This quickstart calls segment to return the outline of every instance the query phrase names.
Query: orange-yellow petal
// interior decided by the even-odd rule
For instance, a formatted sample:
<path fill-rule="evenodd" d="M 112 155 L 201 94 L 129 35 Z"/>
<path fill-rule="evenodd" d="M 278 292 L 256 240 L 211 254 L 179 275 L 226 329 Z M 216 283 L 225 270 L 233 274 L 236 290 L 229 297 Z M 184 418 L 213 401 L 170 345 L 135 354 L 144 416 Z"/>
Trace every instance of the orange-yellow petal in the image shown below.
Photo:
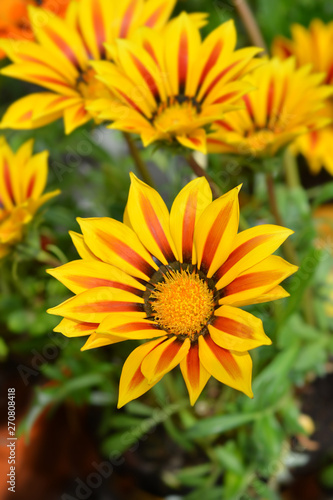
<path fill-rule="evenodd" d="M 127 291 L 139 296 L 143 294 L 145 287 L 134 278 L 130 276 L 123 271 L 109 264 L 95 260 L 89 261 L 82 260 L 72 261 L 54 269 L 48 269 L 47 272 L 56 278 L 75 294 L 97 287 L 111 287 Z"/>
<path fill-rule="evenodd" d="M 271 341 L 264 333 L 262 321 L 251 314 L 238 308 L 230 306 L 224 305 L 214 311 L 214 317 L 208 328 L 211 337 L 216 344 L 224 349 L 242 352 L 248 351 L 261 345 L 270 345 Z"/>
<path fill-rule="evenodd" d="M 113 219 L 100 217 L 102 218 L 78 219 L 85 241 L 89 248 L 98 258 L 123 270 L 132 276 L 146 280 L 157 270 L 157 267 L 147 250 L 143 247 L 134 231 L 127 226 Z"/>
<path fill-rule="evenodd" d="M 191 405 L 194 405 L 202 391 L 209 379 L 211 375 L 206 369 L 201 362 L 199 358 L 199 351 L 198 344 L 192 344 L 190 348 L 186 357 L 180 362 L 180 366 L 184 380 L 186 384 L 189 393 L 190 401 Z"/>
<path fill-rule="evenodd" d="M 238 230 L 239 218 L 239 209 L 238 196 L 239 188 L 235 188 L 211 203 L 202 213 L 196 225 L 194 235 L 194 239 L 197 255 L 198 267 L 210 277 L 214 274 L 217 269 L 224 263 L 229 254 Z"/>
<path fill-rule="evenodd" d="M 190 182 L 182 189 L 175 199 L 172 206 L 170 214 L 170 231 L 177 250 L 179 261 L 187 263 L 196 262 L 195 253 L 195 249 L 193 245 L 193 241 L 195 225 L 198 219 L 202 213 L 212 201 L 212 194 L 208 183 L 203 176 Z"/>
<path fill-rule="evenodd" d="M 187 354 L 190 348 L 191 343 L 188 337 L 183 341 L 177 339 L 177 337 L 173 336 L 157 346 L 147 355 L 143 361 L 141 368 L 143 374 L 149 383 L 153 383 L 158 380 L 164 375 L 178 365 Z"/>
<path fill-rule="evenodd" d="M 250 356 L 247 352 L 241 353 L 230 351 L 219 347 L 212 339 L 209 335 L 199 337 L 199 358 L 206 370 L 215 378 L 221 382 L 233 388 L 245 393 L 249 397 L 253 397 L 251 386 L 252 372 L 252 361 Z"/>
<path fill-rule="evenodd" d="M 177 252 L 170 233 L 170 219 L 168 210 L 162 198 L 156 191 L 140 180 L 133 174 L 131 174 L 131 184 L 127 206 L 127 211 L 131 226 L 133 227 L 142 243 L 149 251 L 154 256 L 164 264 L 177 260 Z"/>
<path fill-rule="evenodd" d="M 165 337 L 148 342 L 136 348 L 128 357 L 124 364 L 122 371 L 119 388 L 118 409 L 130 401 L 139 397 L 146 392 L 160 380 L 158 379 L 150 384 L 144 376 L 141 369 L 142 363 L 149 354 L 160 344 L 165 341 L 166 337 Z"/>

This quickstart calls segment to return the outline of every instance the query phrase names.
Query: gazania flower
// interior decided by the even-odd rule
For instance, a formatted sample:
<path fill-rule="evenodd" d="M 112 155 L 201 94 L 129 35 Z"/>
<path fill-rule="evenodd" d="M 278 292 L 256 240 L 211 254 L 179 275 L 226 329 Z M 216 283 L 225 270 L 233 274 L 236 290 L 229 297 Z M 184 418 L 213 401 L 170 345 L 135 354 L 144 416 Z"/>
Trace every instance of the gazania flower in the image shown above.
<path fill-rule="evenodd" d="M 325 73 L 325 84 L 333 84 L 333 54 L 331 48 L 333 44 L 333 21 L 325 25 L 320 19 L 314 19 L 307 30 L 303 25 L 295 24 L 291 25 L 292 41 L 286 38 L 281 36 L 276 37 L 272 46 L 272 54 L 282 59 L 294 56 L 298 67 L 308 64 L 311 64 L 313 72 L 321 72 Z"/>
<path fill-rule="evenodd" d="M 46 0 L 42 1 L 34 0 L 3 0 L 0 4 L 0 38 L 31 40 L 33 39 L 33 34 L 28 15 L 28 6 L 31 5 L 40 6 L 47 10 L 51 11 L 56 15 L 63 17 L 65 14 L 70 0 Z M 0 58 L 5 57 L 5 52 L 0 50 Z"/>
<path fill-rule="evenodd" d="M 59 194 L 58 190 L 42 195 L 46 184 L 48 168 L 47 164 L 48 152 L 45 151 L 32 156 L 33 141 L 29 141 L 22 145 L 19 150 L 15 153 L 11 150 L 3 137 L 0 140 L 0 259 L 9 253 L 11 247 L 22 239 L 25 225 L 30 222 L 38 208 L 51 198 Z"/>
<path fill-rule="evenodd" d="M 311 133 L 299 136 L 290 146 L 290 150 L 294 155 L 301 154 L 305 157 L 310 170 L 314 174 L 318 174 L 323 166 L 333 176 L 333 125 L 329 125 L 321 129 L 312 131 Z M 327 101 L 325 107 L 319 114 L 331 122 L 333 122 L 333 107 L 331 101 Z"/>
<path fill-rule="evenodd" d="M 102 61 L 91 64 L 98 74 L 98 78 L 119 100 L 120 104 L 115 106 L 106 98 L 92 103 L 90 110 L 98 115 L 100 119 L 112 121 L 111 128 L 139 134 L 145 146 L 157 141 L 175 142 L 192 149 L 206 152 L 206 130 L 215 120 L 222 119 L 225 112 L 239 106 L 240 97 L 253 88 L 242 80 L 242 76 L 262 62 L 252 59 L 261 49 L 251 47 L 235 51 L 236 33 L 233 21 L 225 23 L 215 30 L 202 42 L 197 24 L 186 13 L 182 13 L 179 17 L 171 21 L 161 34 L 146 28 L 139 30 L 134 41 L 119 40 L 116 48 L 110 47 L 116 63 Z"/>
<path fill-rule="evenodd" d="M 325 25 L 322 21 L 317 19 L 312 21 L 308 30 L 299 24 L 295 24 L 291 26 L 292 36 L 292 41 L 280 36 L 273 41 L 272 52 L 282 60 L 291 55 L 295 57 L 297 66 L 300 67 L 306 64 L 311 64 L 313 72 L 319 71 L 325 74 L 324 80 L 326 84 L 333 85 L 333 54 L 331 48 L 333 44 L 333 21 Z M 312 173 L 317 174 L 324 166 L 333 176 L 333 125 L 328 126 L 301 136 L 296 139 L 289 149 L 295 154 L 301 153 L 306 159 Z M 331 100 L 327 100 L 325 107 L 321 112 L 321 116 L 332 122 L 333 120 L 333 108 Z"/>
<path fill-rule="evenodd" d="M 238 307 L 245 305 L 273 300 L 288 296 L 279 283 L 297 269 L 280 257 L 271 255 L 293 231 L 273 225 L 262 225 L 237 234 L 239 216 L 238 187 L 212 202 L 212 195 L 206 179 L 202 178 L 192 181 L 178 194 L 169 213 L 159 193 L 133 176 L 123 224 L 110 218 L 78 219 L 83 235 L 72 233 L 73 241 L 82 259 L 48 271 L 76 295 L 48 312 L 64 317 L 55 330 L 69 337 L 90 336 L 82 349 L 89 349 L 128 340 L 150 340 L 133 350 L 124 365 L 120 382 L 119 407 L 145 393 L 167 373 L 179 364 L 189 392 L 191 403 L 195 402 L 211 375 L 223 383 L 252 396 L 251 385 L 252 361 L 247 351 L 260 345 L 272 343 L 264 333 L 261 321 Z"/>
<path fill-rule="evenodd" d="M 208 148 L 210 152 L 227 152 L 251 156 L 272 156 L 283 146 L 291 142 L 295 137 L 318 129 L 326 125 L 330 121 L 322 117 L 318 112 L 325 104 L 325 99 L 332 94 L 333 89 L 328 86 L 321 85 L 326 75 L 320 74 L 311 74 L 311 66 L 305 66 L 296 70 L 294 57 L 281 62 L 278 58 L 273 58 L 246 78 L 257 89 L 243 97 L 246 108 L 228 113 L 224 120 L 216 121 L 216 130 L 208 137 Z"/>
<path fill-rule="evenodd" d="M 68 19 L 64 20 L 42 9 L 30 7 L 29 17 L 37 42 L 0 40 L 0 46 L 14 63 L 1 70 L 3 74 L 42 86 L 48 91 L 39 92 L 23 97 L 10 106 L 4 116 L 1 124 L 1 128 L 28 129 L 39 127 L 62 117 L 64 118 L 66 134 L 90 120 L 93 116 L 85 109 L 90 102 L 100 97 L 108 97 L 112 100 L 109 92 L 95 77 L 95 72 L 90 66 L 90 61 L 106 58 L 104 42 L 112 44 L 116 38 L 130 37 L 137 27 L 145 25 L 160 29 L 168 19 L 176 0 L 124 0 L 117 2 L 106 0 L 82 0 L 71 3 Z"/>

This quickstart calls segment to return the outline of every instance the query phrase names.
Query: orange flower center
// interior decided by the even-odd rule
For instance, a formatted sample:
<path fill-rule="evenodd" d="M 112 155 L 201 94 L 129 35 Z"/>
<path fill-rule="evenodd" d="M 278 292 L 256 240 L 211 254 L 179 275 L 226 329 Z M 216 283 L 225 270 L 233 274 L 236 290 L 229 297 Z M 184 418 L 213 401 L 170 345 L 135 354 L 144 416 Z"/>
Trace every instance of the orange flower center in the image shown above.
<path fill-rule="evenodd" d="M 150 304 L 155 314 L 155 319 L 163 329 L 174 335 L 189 336 L 192 340 L 196 338 L 211 316 L 214 309 L 214 304 L 213 291 L 209 289 L 207 283 L 198 276 L 195 272 L 191 273 L 187 271 L 182 270 L 180 271 L 169 271 L 164 277 L 164 281 L 157 284 L 154 291 L 150 296 L 155 300 Z"/>
<path fill-rule="evenodd" d="M 110 93 L 104 84 L 95 78 L 96 74 L 95 70 L 93 68 L 89 68 L 81 74 L 77 81 L 77 91 L 81 94 L 83 98 L 88 99 L 106 98 L 110 98 Z"/>

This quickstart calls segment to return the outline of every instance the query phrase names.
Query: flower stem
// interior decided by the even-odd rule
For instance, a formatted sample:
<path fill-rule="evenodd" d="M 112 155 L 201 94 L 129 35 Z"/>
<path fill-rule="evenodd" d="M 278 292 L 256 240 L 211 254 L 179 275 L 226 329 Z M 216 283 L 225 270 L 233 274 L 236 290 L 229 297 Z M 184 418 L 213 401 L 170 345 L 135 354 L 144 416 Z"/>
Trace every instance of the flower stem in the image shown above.
<path fill-rule="evenodd" d="M 213 180 L 199 164 L 198 164 L 193 155 L 189 155 L 187 158 L 187 162 L 190 167 L 197 177 L 205 177 L 209 184 L 214 198 L 217 198 L 221 196 L 221 190 Z"/>
<path fill-rule="evenodd" d="M 285 226 L 280 213 L 277 202 L 275 189 L 273 177 L 271 173 L 266 173 L 266 182 L 270 207 L 272 213 L 277 224 L 285 228 Z M 283 245 L 284 251 L 287 258 L 291 263 L 295 265 L 299 265 L 299 260 L 295 249 L 292 243 L 288 240 L 286 240 Z"/>
<path fill-rule="evenodd" d="M 134 163 L 139 173 L 144 181 L 152 187 L 155 188 L 153 180 L 148 170 L 147 166 L 143 160 L 135 143 L 129 133 L 124 132 L 123 134 Z"/>
<path fill-rule="evenodd" d="M 264 49 L 267 54 L 268 50 L 263 37 L 256 20 L 246 0 L 232 0 L 244 25 L 251 41 L 255 46 L 260 47 Z M 264 56 L 264 53 L 259 54 Z"/>
<path fill-rule="evenodd" d="M 300 179 L 297 162 L 295 156 L 291 153 L 289 149 L 287 148 L 284 153 L 283 160 L 287 185 L 292 189 L 300 186 L 301 184 Z"/>

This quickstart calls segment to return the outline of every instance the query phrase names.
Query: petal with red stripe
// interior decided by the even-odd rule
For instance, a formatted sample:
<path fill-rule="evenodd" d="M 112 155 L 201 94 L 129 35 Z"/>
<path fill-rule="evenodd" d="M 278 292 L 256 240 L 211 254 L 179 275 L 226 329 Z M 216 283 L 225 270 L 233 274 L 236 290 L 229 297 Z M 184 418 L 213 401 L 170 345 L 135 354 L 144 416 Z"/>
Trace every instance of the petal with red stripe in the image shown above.
<path fill-rule="evenodd" d="M 203 176 L 190 182 L 182 189 L 175 199 L 172 206 L 170 214 L 170 231 L 177 250 L 178 257 L 180 262 L 191 263 L 195 264 L 196 260 L 195 249 L 193 245 L 194 230 L 196 222 L 202 213 L 212 201 L 212 194 L 207 181 Z"/>
<path fill-rule="evenodd" d="M 146 280 L 158 269 L 150 255 L 140 242 L 137 236 L 131 228 L 120 222 L 110 218 L 93 218 L 89 219 L 78 219 L 85 241 L 92 253 L 103 261 L 113 265 L 121 269 L 127 273 L 135 277 Z"/>
<path fill-rule="evenodd" d="M 106 316 L 112 313 L 127 313 L 132 314 L 136 318 L 144 318 L 146 315 L 143 308 L 143 299 L 129 292 L 109 287 L 100 287 L 87 290 L 69 299 L 57 306 L 48 310 L 48 313 L 61 316 L 75 321 L 93 323 L 100 323 L 104 320 Z"/>
<path fill-rule="evenodd" d="M 214 274 L 217 269 L 225 262 L 229 254 L 238 230 L 239 218 L 239 207 L 238 198 L 239 186 L 219 198 L 210 204 L 202 213 L 196 225 L 194 235 L 194 239 L 197 255 L 198 267 L 210 277 Z"/>
<path fill-rule="evenodd" d="M 78 337 L 90 335 L 94 333 L 99 325 L 98 323 L 88 323 L 75 321 L 65 318 L 54 328 L 54 332 L 58 332 L 63 334 L 64 336 L 71 337 Z"/>
<path fill-rule="evenodd" d="M 199 30 L 187 14 L 184 12 L 175 19 L 168 26 L 165 32 L 166 46 L 167 49 L 165 53 L 166 68 L 170 83 L 172 95 L 185 94 L 187 80 L 190 73 L 190 69 L 197 57 L 201 41 Z"/>
<path fill-rule="evenodd" d="M 184 380 L 186 384 L 189 393 L 191 405 L 194 405 L 202 391 L 209 379 L 211 375 L 206 369 L 201 362 L 199 358 L 199 349 L 198 344 L 192 344 L 190 348 L 186 357 L 180 362 L 180 366 Z"/>
<path fill-rule="evenodd" d="M 240 303 L 238 302 L 254 303 L 256 298 L 265 294 L 277 286 L 282 281 L 297 271 L 298 267 L 289 263 L 280 257 L 274 255 L 268 257 L 258 264 L 248 269 L 236 278 L 224 288 L 222 289 L 223 297 L 219 300 L 219 304 L 224 304 L 235 305 Z"/>
<path fill-rule="evenodd" d="M 156 191 L 140 180 L 133 174 L 131 174 L 131 185 L 128 198 L 127 211 L 130 222 L 135 231 L 142 243 L 148 250 L 153 255 L 164 264 L 177 260 L 177 252 L 170 233 L 170 219 L 168 210 L 162 198 Z"/>
<path fill-rule="evenodd" d="M 150 385 L 144 376 L 141 369 L 142 363 L 149 354 L 160 344 L 165 341 L 166 337 L 161 338 L 148 342 L 136 348 L 128 357 L 123 366 L 119 387 L 119 391 L 118 408 L 122 407 L 130 401 L 139 397 L 146 392 L 159 381 L 158 379 Z"/>
<path fill-rule="evenodd" d="M 237 234 L 227 260 L 224 263 L 214 274 L 214 279 L 217 280 L 217 289 L 222 288 L 228 284 L 240 274 L 263 260 L 277 250 L 282 243 L 294 232 L 286 228 L 274 225 L 259 225 L 259 226 L 248 229 Z"/>
<path fill-rule="evenodd" d="M 130 339 L 138 340 L 151 339 L 164 336 L 166 334 L 155 322 L 145 319 L 134 319 L 130 315 L 122 314 L 115 315 L 110 315 L 103 320 L 96 333 L 103 334 L 110 334 L 125 340 Z"/>
<path fill-rule="evenodd" d="M 95 260 L 88 261 L 82 260 L 73 261 L 54 269 L 48 269 L 47 272 L 52 276 L 56 278 L 75 294 L 97 287 L 111 287 L 127 291 L 142 297 L 145 287 L 134 278 L 118 268 L 106 263 Z"/>
<path fill-rule="evenodd" d="M 69 234 L 76 249 L 79 255 L 82 259 L 89 260 L 95 260 L 100 261 L 90 250 L 88 246 L 85 244 L 83 235 L 80 234 L 73 231 L 69 231 Z"/>
<path fill-rule="evenodd" d="M 164 375 L 178 365 L 187 354 L 191 345 L 189 338 L 187 338 L 183 341 L 177 339 L 177 337 L 173 336 L 155 347 L 145 358 L 142 364 L 141 369 L 143 374 L 149 383 L 153 383 L 158 380 Z"/>
<path fill-rule="evenodd" d="M 235 389 L 245 393 L 249 397 L 253 397 L 251 386 L 252 372 L 252 361 L 250 355 L 247 353 L 239 353 L 227 350 L 222 348 L 215 343 L 209 335 L 199 337 L 199 357 L 201 362 L 208 372 L 215 378 L 221 382 Z"/>
<path fill-rule="evenodd" d="M 258 304 L 277 300 L 291 296 L 283 287 L 279 285 L 264 293 L 253 298 L 249 297 L 250 298 L 242 298 L 233 301 L 233 307 L 242 307 L 248 305 Z"/>
<path fill-rule="evenodd" d="M 75 104 L 64 109 L 64 117 L 65 133 L 70 134 L 74 130 L 84 124 L 90 121 L 92 117 L 89 112 L 86 111 L 85 107 L 85 103 L 82 99 L 82 101 Z"/>
<path fill-rule="evenodd" d="M 232 350 L 240 352 L 244 352 L 262 345 L 270 345 L 271 341 L 264 333 L 262 321 L 251 314 L 235 307 L 224 305 L 214 311 L 214 317 L 208 328 L 211 337 L 216 344 L 224 349 Z"/>

